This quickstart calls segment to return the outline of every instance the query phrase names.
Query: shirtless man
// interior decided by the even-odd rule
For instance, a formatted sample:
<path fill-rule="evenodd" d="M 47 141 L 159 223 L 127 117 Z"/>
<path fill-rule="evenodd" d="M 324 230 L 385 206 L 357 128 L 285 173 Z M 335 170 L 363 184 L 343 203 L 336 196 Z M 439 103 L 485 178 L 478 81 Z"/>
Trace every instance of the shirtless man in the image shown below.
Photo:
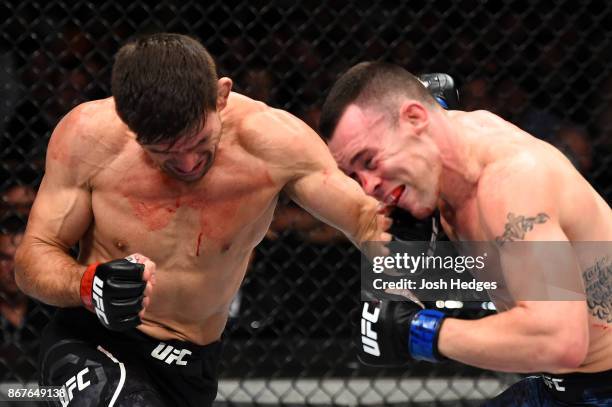
<path fill-rule="evenodd" d="M 377 212 L 377 201 L 363 193 L 359 185 L 340 171 L 325 144 L 314 131 L 290 114 L 231 92 L 231 79 L 217 78 L 214 61 L 197 40 L 177 34 L 155 34 L 130 42 L 119 50 L 113 69 L 111 98 L 85 103 L 68 113 L 57 126 L 48 145 L 46 172 L 31 213 L 27 230 L 17 255 L 17 282 L 24 292 L 46 303 L 63 307 L 44 332 L 40 364 L 42 385 L 64 385 L 67 393 L 62 405 L 145 406 L 210 406 L 216 394 L 220 341 L 231 301 L 243 279 L 251 251 L 262 240 L 270 223 L 281 190 L 317 217 L 343 231 L 358 247 L 368 240 L 388 240 L 389 219 Z M 66 253 L 78 241 L 80 250 L 77 261 Z"/>
<path fill-rule="evenodd" d="M 352 67 L 334 85 L 323 107 L 320 127 L 340 168 L 360 182 L 365 192 L 381 201 L 390 202 L 422 219 L 439 209 L 443 228 L 452 241 L 496 241 L 501 261 L 509 260 L 508 241 L 559 241 L 563 242 L 612 241 L 612 212 L 607 204 L 559 151 L 489 112 L 446 111 L 439 106 L 416 78 L 397 65 L 365 62 Z M 372 331 L 378 334 L 379 356 L 367 353 L 365 342 L 359 352 L 363 361 L 378 365 L 404 363 L 411 359 L 435 361 L 447 358 L 485 369 L 514 372 L 547 372 L 519 382 L 487 405 L 512 406 L 557 405 L 557 401 L 611 405 L 612 400 L 612 256 L 608 247 L 587 260 L 568 257 L 567 267 L 583 276 L 586 288 L 586 301 L 516 301 L 504 312 L 477 320 L 447 318 L 439 311 L 422 309 L 409 302 L 383 301 L 363 304 L 362 318 L 373 321 Z M 551 260 L 528 256 L 522 260 L 536 271 Z"/>

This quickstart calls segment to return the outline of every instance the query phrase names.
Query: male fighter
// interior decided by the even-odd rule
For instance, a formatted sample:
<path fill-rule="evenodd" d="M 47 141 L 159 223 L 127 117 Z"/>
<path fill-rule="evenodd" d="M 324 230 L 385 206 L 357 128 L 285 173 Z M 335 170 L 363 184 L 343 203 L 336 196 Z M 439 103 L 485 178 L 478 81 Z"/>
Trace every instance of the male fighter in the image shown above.
<path fill-rule="evenodd" d="M 513 260 L 507 248 L 515 241 L 612 241 L 612 213 L 608 205 L 559 151 L 489 112 L 446 111 L 434 100 L 419 80 L 400 67 L 379 62 L 366 62 L 354 66 L 341 76 L 330 91 L 323 108 L 320 127 L 340 168 L 359 181 L 366 192 L 381 201 L 390 202 L 422 219 L 439 208 L 443 229 L 452 240 L 495 241 L 502 263 Z M 612 255 L 604 250 L 586 260 L 569 257 L 562 264 L 583 276 L 587 301 L 528 301 L 517 299 L 500 313 L 477 320 L 446 318 L 437 310 L 422 310 L 411 302 L 382 301 L 364 304 L 362 315 L 374 322 L 372 328 L 380 349 L 380 354 L 360 349 L 362 361 L 376 365 L 401 364 L 410 359 L 436 361 L 447 358 L 486 369 L 514 372 L 547 372 L 520 382 L 487 405 L 508 406 L 557 405 L 558 400 L 568 403 L 593 403 L 606 406 L 612 404 Z M 519 259 L 533 269 L 544 268 L 552 259 L 528 256 Z"/>
<path fill-rule="evenodd" d="M 124 45 L 116 55 L 112 76 L 112 98 L 84 103 L 67 114 L 56 127 L 48 146 L 46 172 L 31 213 L 27 230 L 17 255 L 17 282 L 24 292 L 46 303 L 63 307 L 44 332 L 40 365 L 42 385 L 63 385 L 67 393 L 61 403 L 82 406 L 211 406 L 217 391 L 216 369 L 220 356 L 220 338 L 227 320 L 230 303 L 243 279 L 251 251 L 262 240 L 270 224 L 279 193 L 283 191 L 312 214 L 343 231 L 358 246 L 369 240 L 388 240 L 389 219 L 377 212 L 378 203 L 339 170 L 325 144 L 314 131 L 292 115 L 230 91 L 233 82 L 225 77 L 218 79 L 212 58 L 199 42 L 187 36 L 161 33 L 143 37 Z M 78 242 L 80 251 L 76 261 L 66 253 Z"/>

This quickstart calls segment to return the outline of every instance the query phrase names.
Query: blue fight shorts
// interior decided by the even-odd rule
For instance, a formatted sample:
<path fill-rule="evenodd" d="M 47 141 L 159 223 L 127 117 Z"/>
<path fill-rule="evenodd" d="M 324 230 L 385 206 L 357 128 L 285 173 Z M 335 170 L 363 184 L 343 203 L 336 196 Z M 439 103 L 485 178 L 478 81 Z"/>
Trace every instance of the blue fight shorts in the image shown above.
<path fill-rule="evenodd" d="M 514 384 L 498 396 L 482 405 L 486 407 L 523 407 L 594 406 L 612 406 L 612 370 L 595 373 L 574 373 L 562 375 L 545 374 L 528 377 Z"/>

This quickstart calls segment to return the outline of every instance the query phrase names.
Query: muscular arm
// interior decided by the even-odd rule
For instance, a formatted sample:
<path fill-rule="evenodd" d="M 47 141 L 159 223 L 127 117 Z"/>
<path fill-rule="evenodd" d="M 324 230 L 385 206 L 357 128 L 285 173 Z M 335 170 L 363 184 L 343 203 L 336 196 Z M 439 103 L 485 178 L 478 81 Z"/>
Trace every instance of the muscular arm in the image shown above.
<path fill-rule="evenodd" d="M 584 301 L 524 301 L 519 298 L 515 307 L 507 311 L 477 320 L 461 320 L 447 317 L 441 328 L 438 345 L 441 353 L 448 357 L 470 365 L 492 370 L 518 372 L 565 371 L 574 369 L 580 365 L 586 356 L 588 344 L 588 326 L 586 305 Z M 486 179 L 479 189 L 479 202 L 482 224 L 488 239 L 568 242 L 559 223 L 559 214 L 556 209 L 554 187 L 550 187 L 550 179 L 542 174 L 536 175 L 541 168 L 523 173 L 530 177 L 513 176 L 507 177 L 502 191 L 492 179 L 490 189 Z M 561 250 L 555 258 L 539 255 L 538 250 L 521 250 L 521 256 L 516 256 L 510 248 L 511 244 L 500 244 L 499 253 L 504 273 L 520 273 L 519 283 L 528 289 L 540 270 L 564 270 L 570 273 L 579 273 L 577 261 L 570 250 Z M 538 214 L 545 214 L 531 222 L 533 228 L 528 227 L 530 223 L 512 223 L 508 218 L 509 213 L 519 216 L 534 217 Z M 504 232 L 506 225 L 513 226 L 513 232 Z"/>
<path fill-rule="evenodd" d="M 287 179 L 284 190 L 297 204 L 322 221 L 340 230 L 354 243 L 360 248 L 363 242 L 385 239 L 389 236 L 383 233 L 387 226 L 384 216 L 377 214 L 378 204 L 376 200 L 367 196 L 356 182 L 339 170 L 326 145 L 312 129 L 298 119 L 288 113 L 279 110 L 271 109 L 264 113 L 260 113 L 250 124 L 251 129 L 266 129 L 266 137 L 270 142 L 270 147 L 261 147 L 268 161 L 279 167 Z"/>
<path fill-rule="evenodd" d="M 16 280 L 20 288 L 27 294 L 48 304 L 59 306 L 77 306 L 82 304 L 79 295 L 80 280 L 85 268 L 77 263 L 68 253 L 69 248 L 77 242 L 86 231 L 92 219 L 91 194 L 88 183 L 88 167 L 80 157 L 84 152 L 80 147 L 78 138 L 84 136 L 80 133 L 83 129 L 81 115 L 78 108 L 71 112 L 59 123 L 52 136 L 47 150 L 46 171 L 30 215 L 25 235 L 16 255 Z"/>
<path fill-rule="evenodd" d="M 315 168 L 310 172 L 300 175 L 286 186 L 286 190 L 293 200 L 316 217 L 340 230 L 355 244 L 360 248 L 364 242 L 382 240 L 381 237 L 385 228 L 383 217 L 377 214 L 378 204 L 376 200 L 366 196 L 362 189 L 355 181 L 348 177 L 336 167 L 334 161 L 334 167 L 320 168 Z"/>

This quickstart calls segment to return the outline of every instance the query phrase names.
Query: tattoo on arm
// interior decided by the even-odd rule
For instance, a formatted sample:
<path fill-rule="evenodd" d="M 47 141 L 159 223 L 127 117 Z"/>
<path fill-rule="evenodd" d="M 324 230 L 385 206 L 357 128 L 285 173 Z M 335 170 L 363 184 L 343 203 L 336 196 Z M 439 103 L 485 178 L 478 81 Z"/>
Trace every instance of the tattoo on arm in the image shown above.
<path fill-rule="evenodd" d="M 511 212 L 507 216 L 507 222 L 504 227 L 504 232 L 502 236 L 496 237 L 496 242 L 501 246 L 504 242 L 522 240 L 524 239 L 526 232 L 533 230 L 535 224 L 544 224 L 550 217 L 545 213 L 539 213 L 535 216 L 530 217 L 519 215 L 521 216 L 517 216 Z"/>
<path fill-rule="evenodd" d="M 583 273 L 583 281 L 584 279 L 588 307 L 591 314 L 607 323 L 612 323 L 612 259 L 607 256 L 597 259 L 594 265 L 586 269 Z"/>

